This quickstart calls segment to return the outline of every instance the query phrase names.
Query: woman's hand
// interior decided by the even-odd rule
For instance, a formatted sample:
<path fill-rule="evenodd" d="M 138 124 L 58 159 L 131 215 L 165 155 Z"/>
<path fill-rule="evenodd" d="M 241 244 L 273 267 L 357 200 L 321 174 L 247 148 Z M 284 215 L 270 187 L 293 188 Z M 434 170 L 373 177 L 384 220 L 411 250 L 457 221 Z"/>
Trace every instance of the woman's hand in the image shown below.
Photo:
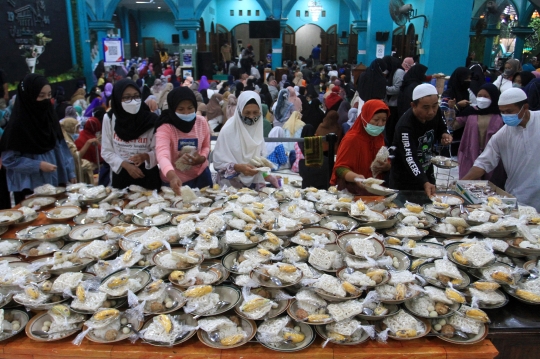
<path fill-rule="evenodd" d="M 143 173 L 138 167 L 133 164 L 132 164 L 125 161 L 122 164 L 122 166 L 129 174 L 132 178 L 136 179 L 143 178 L 145 177 Z"/>
<path fill-rule="evenodd" d="M 192 154 L 186 153 L 180 157 L 180 161 L 185 164 L 194 166 L 202 164 L 206 161 L 206 157 L 202 156 L 197 153 Z"/>
<path fill-rule="evenodd" d="M 264 178 L 264 179 L 269 182 L 274 187 L 278 189 L 281 188 L 279 183 L 279 179 L 282 177 L 278 176 L 269 175 Z"/>
<path fill-rule="evenodd" d="M 173 191 L 174 191 L 176 195 L 181 195 L 181 192 L 182 182 L 174 171 L 173 169 L 166 174 L 166 176 L 169 181 L 170 186 Z"/>
<path fill-rule="evenodd" d="M 381 172 L 385 172 L 389 171 L 391 167 L 391 163 L 387 161 L 383 161 L 383 162 L 378 161 L 373 164 L 373 169 L 374 169 L 380 173 Z"/>
<path fill-rule="evenodd" d="M 258 172 L 255 167 L 249 164 L 235 164 L 234 166 L 234 170 L 239 173 L 241 173 L 246 176 L 253 176 L 257 174 Z"/>
<path fill-rule="evenodd" d="M 469 104 L 470 106 L 470 101 L 466 100 L 462 100 L 457 103 L 457 104 L 459 108 L 464 108 L 468 106 Z"/>
<path fill-rule="evenodd" d="M 146 153 L 141 153 L 133 156 L 128 159 L 130 161 L 137 167 L 138 167 L 146 161 L 149 161 L 149 155 Z"/>
<path fill-rule="evenodd" d="M 57 166 L 47 162 L 43 161 L 40 164 L 40 170 L 44 172 L 54 172 L 57 168 Z"/>

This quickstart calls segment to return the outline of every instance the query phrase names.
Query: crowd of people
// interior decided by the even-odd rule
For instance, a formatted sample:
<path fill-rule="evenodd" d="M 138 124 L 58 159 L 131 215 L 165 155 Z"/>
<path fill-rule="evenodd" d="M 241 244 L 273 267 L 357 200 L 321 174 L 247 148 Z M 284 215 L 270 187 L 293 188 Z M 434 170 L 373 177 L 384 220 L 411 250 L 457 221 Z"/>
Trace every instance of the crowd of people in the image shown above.
<path fill-rule="evenodd" d="M 540 209 L 538 167 L 533 165 L 535 151 L 540 146 L 534 140 L 538 119 L 535 111 L 540 109 L 540 74 L 531 63 L 526 71 L 518 60 L 510 59 L 504 65 L 503 72 L 491 84 L 486 78 L 485 68 L 478 64 L 458 68 L 451 74 L 442 97 L 426 75 L 428 68 L 411 58 L 400 59 L 392 55 L 374 60 L 357 79 L 353 78 L 351 66 L 345 61 L 340 65 L 323 63 L 317 50 L 308 57 L 284 63 L 284 74 L 279 78 L 266 69 L 266 61 L 255 62 L 250 44 L 242 52 L 238 62 L 231 61 L 230 46 L 226 43 L 221 50 L 226 81 L 214 81 L 202 76 L 197 80 L 190 76 L 183 78 L 175 59 L 161 52 L 157 63 L 141 59 L 107 71 L 101 61 L 95 69 L 95 85 L 88 93 L 83 81 L 69 98 L 61 87 L 53 91 L 44 76 L 29 74 L 19 83 L 16 95 L 6 98 L 4 131 L 0 143 L 2 163 L 0 186 L 3 208 L 12 206 L 4 193 L 11 191 L 17 204 L 35 188 L 46 183 L 57 185 L 73 182 L 94 183 L 94 175 L 99 174 L 98 183 L 121 188 L 134 184 L 150 189 L 168 185 L 178 194 L 183 186 L 202 188 L 215 183 L 259 189 L 267 184 L 280 187 L 279 178 L 267 170 L 262 171 L 253 164 L 253 159 L 261 157 L 269 160 L 274 170 L 289 168 L 303 177 L 305 186 L 325 187 L 328 172 L 332 184 L 356 194 L 366 194 L 360 179 L 374 177 L 384 179 L 389 187 L 401 190 L 424 190 L 429 196 L 436 192 L 432 161 L 435 146 L 449 146 L 458 142 L 459 179 L 488 179 L 516 196 L 519 201 Z M 322 162 L 307 161 L 304 142 L 265 142 L 265 138 L 311 138 L 331 133 L 338 135 L 334 150 L 337 155 L 334 168 L 328 168 L 329 145 L 322 141 Z M 393 151 L 388 159 L 377 160 L 383 146 Z M 210 134 L 219 135 L 212 152 Z M 212 176 L 210 160 L 216 172 Z"/>

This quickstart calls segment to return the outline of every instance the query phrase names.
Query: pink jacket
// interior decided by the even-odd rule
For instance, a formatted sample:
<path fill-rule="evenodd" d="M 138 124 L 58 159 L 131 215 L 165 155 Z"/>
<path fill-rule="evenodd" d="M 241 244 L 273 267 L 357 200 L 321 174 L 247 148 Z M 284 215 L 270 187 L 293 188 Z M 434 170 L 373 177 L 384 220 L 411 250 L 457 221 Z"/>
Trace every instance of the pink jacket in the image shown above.
<path fill-rule="evenodd" d="M 157 129 L 156 136 L 156 156 L 160 167 L 161 177 L 163 181 L 168 182 L 166 175 L 170 170 L 174 170 L 182 182 L 186 182 L 194 179 L 200 175 L 208 166 L 208 161 L 184 171 L 178 170 L 174 165 L 180 156 L 178 149 L 178 143 L 179 139 L 185 139 L 198 138 L 198 153 L 207 158 L 210 152 L 210 133 L 208 124 L 206 120 L 203 116 L 197 116 L 195 125 L 189 133 L 183 133 L 171 124 L 164 124 Z"/>

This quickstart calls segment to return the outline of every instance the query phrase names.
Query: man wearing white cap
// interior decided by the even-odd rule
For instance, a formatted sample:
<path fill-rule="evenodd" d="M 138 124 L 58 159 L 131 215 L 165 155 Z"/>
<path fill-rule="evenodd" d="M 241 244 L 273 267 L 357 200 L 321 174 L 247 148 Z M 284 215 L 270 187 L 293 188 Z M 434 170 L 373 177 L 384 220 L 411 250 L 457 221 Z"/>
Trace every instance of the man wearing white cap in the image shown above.
<path fill-rule="evenodd" d="M 501 160 L 508 177 L 505 186 L 506 190 L 517 198 L 520 203 L 535 207 L 540 212 L 540 168 L 539 164 L 540 146 L 539 136 L 540 132 L 540 111 L 530 111 L 525 92 L 518 88 L 511 88 L 502 93 L 498 103 L 503 121 L 506 125 L 499 130 L 491 139 L 482 153 L 477 159 L 469 172 L 464 176 L 462 180 L 475 180 L 494 169 Z"/>
<path fill-rule="evenodd" d="M 435 142 L 439 139 L 444 146 L 452 143 L 452 137 L 448 132 L 446 123 L 442 117 L 438 101 L 438 93 L 435 87 L 429 84 L 420 84 L 413 90 L 411 108 L 404 113 L 397 123 L 392 145 L 396 147 L 390 173 L 390 188 L 402 190 L 424 190 L 429 197 L 435 194 L 436 188 L 434 184 L 435 181 L 431 164 L 432 149 Z"/>

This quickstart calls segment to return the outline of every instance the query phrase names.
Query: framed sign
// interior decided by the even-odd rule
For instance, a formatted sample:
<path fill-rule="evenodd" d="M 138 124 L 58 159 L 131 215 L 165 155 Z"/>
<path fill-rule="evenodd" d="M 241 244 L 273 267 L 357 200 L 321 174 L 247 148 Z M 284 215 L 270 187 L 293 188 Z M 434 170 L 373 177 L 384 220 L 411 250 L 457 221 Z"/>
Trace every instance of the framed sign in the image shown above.
<path fill-rule="evenodd" d="M 103 44 L 104 60 L 105 65 L 116 65 L 124 62 L 124 57 L 123 38 L 103 38 L 102 40 Z"/>

